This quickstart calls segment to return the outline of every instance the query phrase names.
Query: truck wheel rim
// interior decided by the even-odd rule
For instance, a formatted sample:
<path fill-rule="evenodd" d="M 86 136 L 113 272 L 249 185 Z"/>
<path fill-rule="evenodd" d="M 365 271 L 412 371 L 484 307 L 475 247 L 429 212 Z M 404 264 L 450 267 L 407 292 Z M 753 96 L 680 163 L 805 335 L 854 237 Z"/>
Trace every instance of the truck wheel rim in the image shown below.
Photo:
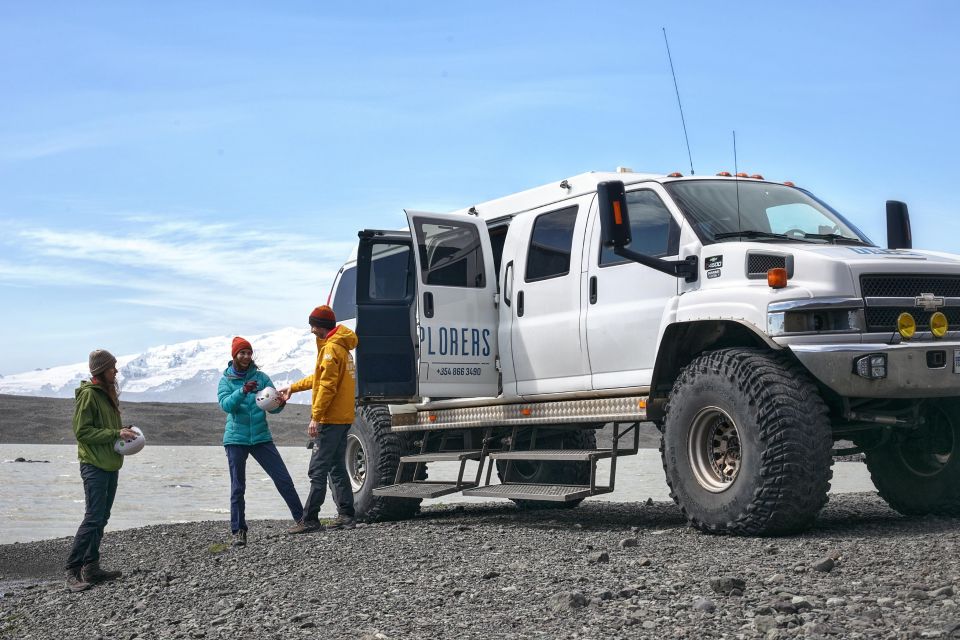
<path fill-rule="evenodd" d="M 906 466 L 915 474 L 921 476 L 932 476 L 938 474 L 950 463 L 955 445 L 953 425 L 949 415 L 940 407 L 936 407 L 926 415 L 931 427 L 916 435 L 903 441 L 900 446 L 900 456 Z"/>
<path fill-rule="evenodd" d="M 366 452 L 360 439 L 354 435 L 350 434 L 347 438 L 347 442 L 345 455 L 347 470 L 354 493 L 362 487 L 366 474 Z"/>
<path fill-rule="evenodd" d="M 694 417 L 688 443 L 688 454 L 694 476 L 699 484 L 709 492 L 718 493 L 725 491 L 733 484 L 741 468 L 741 441 L 736 423 L 728 413 L 722 409 L 711 406 L 703 409 Z"/>

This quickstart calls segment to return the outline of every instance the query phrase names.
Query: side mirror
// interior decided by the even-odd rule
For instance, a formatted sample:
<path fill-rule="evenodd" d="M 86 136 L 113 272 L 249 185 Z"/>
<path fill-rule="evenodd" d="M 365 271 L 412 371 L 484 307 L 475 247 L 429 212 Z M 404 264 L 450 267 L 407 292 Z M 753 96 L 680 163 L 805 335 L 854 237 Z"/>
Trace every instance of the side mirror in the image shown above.
<path fill-rule="evenodd" d="M 669 261 L 635 252 L 627 248 L 632 239 L 624 183 L 620 181 L 604 181 L 597 184 L 598 205 L 601 227 L 602 242 L 604 246 L 613 248 L 615 254 L 674 277 L 682 277 L 688 282 L 695 282 L 698 278 L 698 260 L 696 256 L 690 256 L 680 261 Z"/>
<path fill-rule="evenodd" d="M 912 237 L 908 209 L 906 203 L 891 200 L 886 202 L 887 226 L 887 244 L 889 249 L 908 249 L 912 248 Z"/>
<path fill-rule="evenodd" d="M 599 213 L 601 222 L 602 241 L 604 246 L 618 248 L 623 248 L 631 243 L 631 231 L 626 200 L 624 183 L 620 181 L 604 181 L 597 185 Z"/>

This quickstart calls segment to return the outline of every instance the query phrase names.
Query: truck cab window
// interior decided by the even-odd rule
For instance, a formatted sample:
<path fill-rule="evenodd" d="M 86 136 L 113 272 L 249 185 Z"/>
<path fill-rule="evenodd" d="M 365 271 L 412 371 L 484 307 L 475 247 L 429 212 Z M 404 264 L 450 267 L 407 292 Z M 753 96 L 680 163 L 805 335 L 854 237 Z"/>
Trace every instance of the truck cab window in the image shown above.
<path fill-rule="evenodd" d="M 456 287 L 481 288 L 485 287 L 485 270 L 479 235 L 474 227 L 445 221 L 418 220 L 415 225 L 416 238 L 420 259 L 422 280 L 425 284 Z"/>
<path fill-rule="evenodd" d="M 527 282 L 566 275 L 570 269 L 570 257 L 578 207 L 573 206 L 564 209 L 540 215 L 534 223 L 527 258 L 525 277 Z"/>
<path fill-rule="evenodd" d="M 679 226 L 674 219 L 658 195 L 652 191 L 645 189 L 626 193 L 631 232 L 630 250 L 654 257 L 660 257 L 677 254 L 679 250 Z M 604 266 L 629 262 L 626 258 L 616 255 L 611 247 L 601 247 L 599 265 Z"/>
<path fill-rule="evenodd" d="M 357 272 L 356 267 L 349 267 L 341 270 L 335 293 L 332 307 L 336 316 L 339 321 L 349 320 L 356 317 L 356 282 Z"/>

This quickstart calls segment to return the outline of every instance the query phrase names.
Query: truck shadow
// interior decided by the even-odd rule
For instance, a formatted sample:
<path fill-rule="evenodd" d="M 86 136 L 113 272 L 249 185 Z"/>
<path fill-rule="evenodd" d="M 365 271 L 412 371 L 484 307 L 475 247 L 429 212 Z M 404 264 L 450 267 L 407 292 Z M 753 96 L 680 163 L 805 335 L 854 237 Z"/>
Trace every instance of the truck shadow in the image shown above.
<path fill-rule="evenodd" d="M 415 519 L 419 524 L 433 523 L 444 526 L 523 527 L 521 528 L 568 530 L 572 528 L 588 531 L 625 531 L 637 533 L 656 533 L 666 529 L 687 529 L 687 522 L 679 507 L 670 502 L 640 502 L 636 503 L 592 502 L 588 500 L 574 508 L 548 509 L 521 509 L 511 503 L 486 503 L 431 506 L 424 509 Z M 896 512 L 874 493 L 834 494 L 810 529 L 787 537 L 834 537 L 838 535 L 865 537 L 883 537 L 957 531 L 960 527 L 960 518 L 932 516 L 920 517 L 907 517 Z"/>

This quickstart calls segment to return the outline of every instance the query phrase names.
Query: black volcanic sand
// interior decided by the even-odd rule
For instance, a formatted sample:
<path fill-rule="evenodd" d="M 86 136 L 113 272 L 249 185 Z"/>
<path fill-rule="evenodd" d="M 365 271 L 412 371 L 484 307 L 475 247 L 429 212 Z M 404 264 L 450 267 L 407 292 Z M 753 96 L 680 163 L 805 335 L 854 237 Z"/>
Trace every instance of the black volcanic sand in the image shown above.
<path fill-rule="evenodd" d="M 221 445 L 226 415 L 216 403 L 145 403 L 123 402 L 121 395 L 121 407 L 124 423 L 137 425 L 143 429 L 150 445 Z M 5 395 L 0 395 L 0 444 L 75 444 L 72 429 L 73 400 Z M 289 404 L 281 413 L 268 416 L 268 422 L 277 446 L 303 446 L 307 440 L 306 431 L 310 418 L 309 405 Z M 652 423 L 643 423 L 641 427 L 640 447 L 659 448 L 659 434 Z M 599 446 L 609 446 L 613 427 L 609 426 L 598 433 Z M 621 448 L 632 444 L 632 440 L 622 442 Z"/>
<path fill-rule="evenodd" d="M 121 410 L 124 423 L 142 427 L 150 445 L 221 445 L 226 416 L 217 403 L 144 403 L 124 402 L 121 394 Z M 76 442 L 72 430 L 73 400 L 4 395 L 0 395 L 0 444 L 72 444 Z M 310 418 L 308 405 L 289 404 L 281 413 L 269 416 L 269 422 L 276 444 L 283 446 L 302 446 L 307 439 L 306 431 Z"/>
<path fill-rule="evenodd" d="M 123 578 L 78 594 L 65 591 L 59 567 L 69 548 L 69 538 L 0 546 L 0 638 L 116 638 L 360 638 L 367 640 L 426 638 L 740 638 L 778 640 L 793 638 L 956 638 L 960 632 L 957 590 L 960 586 L 960 520 L 947 518 L 907 519 L 893 512 L 875 494 L 834 495 L 810 532 L 782 538 L 742 538 L 702 534 L 686 527 L 680 510 L 670 502 L 626 503 L 585 502 L 576 509 L 529 512 L 505 503 L 430 508 L 411 520 L 298 536 L 286 535 L 284 521 L 252 521 L 248 546 L 236 549 L 225 544 L 222 522 L 198 522 L 107 532 L 102 549 L 104 567 L 125 569 Z"/>

